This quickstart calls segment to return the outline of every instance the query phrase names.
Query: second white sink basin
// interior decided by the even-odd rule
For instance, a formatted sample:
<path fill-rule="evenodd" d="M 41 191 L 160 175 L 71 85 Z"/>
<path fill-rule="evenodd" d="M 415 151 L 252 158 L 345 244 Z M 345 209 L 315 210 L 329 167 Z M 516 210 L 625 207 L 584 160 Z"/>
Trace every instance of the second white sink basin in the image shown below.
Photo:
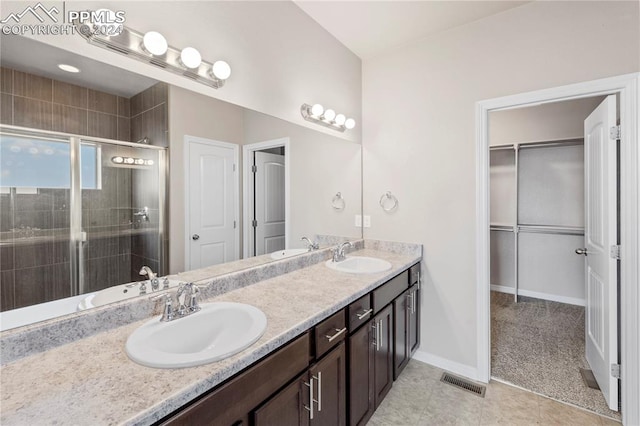
<path fill-rule="evenodd" d="M 202 304 L 199 312 L 167 322 L 162 322 L 156 317 L 135 330 L 129 337 L 126 344 L 127 355 L 134 361 L 145 366 L 157 368 L 176 368 L 198 366 L 229 357 L 249 347 L 261 337 L 266 329 L 267 321 L 265 314 L 259 309 L 251 305 L 227 302 Z"/>
<path fill-rule="evenodd" d="M 368 273 L 376 273 L 385 271 L 391 269 L 392 265 L 387 261 L 382 259 L 362 256 L 351 256 L 340 262 L 334 262 L 330 260 L 326 262 L 326 266 L 332 269 L 343 272 L 363 274 Z"/>
<path fill-rule="evenodd" d="M 284 249 L 286 250 L 282 250 L 270 253 L 271 258 L 276 260 L 290 257 L 309 252 L 308 251 L 308 249 Z"/>

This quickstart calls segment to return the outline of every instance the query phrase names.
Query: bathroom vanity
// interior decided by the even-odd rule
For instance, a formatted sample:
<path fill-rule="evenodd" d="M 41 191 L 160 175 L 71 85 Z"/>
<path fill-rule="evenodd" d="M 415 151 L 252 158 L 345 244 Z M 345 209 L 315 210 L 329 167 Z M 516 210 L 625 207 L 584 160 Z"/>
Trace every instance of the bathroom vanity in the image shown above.
<path fill-rule="evenodd" d="M 130 360 L 125 353 L 125 343 L 129 335 L 150 318 L 141 320 L 15 360 L 2 366 L 2 410 L 0 420 L 3 425 L 56 423 L 61 424 L 248 424 L 265 425 L 274 424 L 331 425 L 364 424 L 377 408 L 419 343 L 417 324 L 420 307 L 418 293 L 421 246 L 405 247 L 387 243 L 365 241 L 364 249 L 351 252 L 348 256 L 368 256 L 386 260 L 392 265 L 389 271 L 372 274 L 352 274 L 332 270 L 324 264 L 326 260 L 236 289 L 207 300 L 246 303 L 261 309 L 267 316 L 267 330 L 257 342 L 242 352 L 214 363 L 184 369 L 158 369 L 141 366 Z M 139 303 L 152 303 L 143 298 Z"/>

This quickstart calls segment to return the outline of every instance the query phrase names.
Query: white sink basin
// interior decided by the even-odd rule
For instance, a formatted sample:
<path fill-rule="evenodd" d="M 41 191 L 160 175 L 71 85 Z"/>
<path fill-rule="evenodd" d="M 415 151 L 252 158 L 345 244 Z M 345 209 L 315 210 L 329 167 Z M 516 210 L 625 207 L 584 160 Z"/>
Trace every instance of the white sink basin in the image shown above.
<path fill-rule="evenodd" d="M 308 251 L 308 249 L 286 249 L 279 251 L 273 252 L 270 254 L 271 258 L 276 260 L 290 257 L 309 252 Z"/>
<path fill-rule="evenodd" d="M 202 304 L 199 312 L 167 322 L 161 322 L 159 317 L 152 319 L 134 331 L 129 337 L 126 344 L 127 355 L 135 362 L 149 367 L 160 368 L 174 368 L 198 366 L 229 357 L 249 347 L 261 337 L 266 329 L 267 321 L 265 314 L 256 307 L 244 304 L 224 302 Z"/>
<path fill-rule="evenodd" d="M 138 296 L 140 295 L 139 284 L 133 283 L 129 283 L 111 287 L 100 291 L 88 294 L 85 298 L 80 301 L 77 308 L 79 310 L 83 310 L 108 304 Z M 177 280 L 169 280 L 169 288 L 177 287 L 181 281 Z M 147 290 L 147 295 L 152 295 L 151 285 L 147 282 L 146 286 Z M 161 278 L 160 283 L 160 292 L 163 288 L 163 283 Z M 136 284 L 135 286 L 131 286 L 131 284 Z"/>
<path fill-rule="evenodd" d="M 376 273 L 385 271 L 391 269 L 392 264 L 385 260 L 376 258 L 361 256 L 351 256 L 340 262 L 334 262 L 330 260 L 326 262 L 326 266 L 332 269 L 343 272 L 362 274 L 371 273 Z"/>

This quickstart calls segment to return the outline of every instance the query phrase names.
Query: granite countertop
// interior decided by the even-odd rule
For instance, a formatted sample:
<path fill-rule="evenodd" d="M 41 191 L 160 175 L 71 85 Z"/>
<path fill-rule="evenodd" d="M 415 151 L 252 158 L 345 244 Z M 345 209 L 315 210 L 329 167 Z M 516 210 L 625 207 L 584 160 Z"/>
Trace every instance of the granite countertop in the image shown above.
<path fill-rule="evenodd" d="M 420 260 L 420 255 L 396 254 L 384 251 L 365 249 L 352 254 L 382 258 L 393 264 L 390 271 L 374 274 L 349 274 L 331 270 L 325 266 L 324 262 L 229 292 L 203 302 L 227 301 L 247 303 L 262 309 L 268 318 L 266 333 L 249 348 L 227 359 L 197 367 L 178 369 L 153 369 L 136 364 L 126 356 L 125 343 L 130 334 L 149 319 L 142 320 L 27 357 L 5 365 L 0 369 L 1 379 L 0 385 L 1 403 L 0 421 L 1 425 L 50 424 L 104 425 L 109 424 L 150 424 L 174 411 L 281 346 L 320 321 L 378 286 Z"/>

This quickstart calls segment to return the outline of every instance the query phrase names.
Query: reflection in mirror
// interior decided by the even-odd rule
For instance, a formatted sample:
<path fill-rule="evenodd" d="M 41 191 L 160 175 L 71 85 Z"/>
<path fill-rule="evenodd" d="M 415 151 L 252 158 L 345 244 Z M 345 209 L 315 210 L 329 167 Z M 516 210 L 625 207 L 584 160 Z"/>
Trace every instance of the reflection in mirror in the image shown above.
<path fill-rule="evenodd" d="M 316 235 L 334 235 L 361 239 L 361 228 L 354 226 L 354 216 L 361 213 L 361 148 L 358 144 L 85 58 L 23 37 L 2 35 L 0 58 L 2 84 L 0 212 L 0 295 L 1 324 L 2 330 L 177 285 L 181 280 L 215 276 L 307 252 Z M 59 62 L 72 63 L 82 70 L 76 74 L 63 73 L 57 66 Z M 160 277 L 154 284 L 140 276 L 143 264 Z M 333 197 L 340 191 L 346 208 L 333 209 Z M 206 161 L 196 161 L 198 147 L 206 150 Z M 199 275 L 185 272 L 204 267 Z M 219 236 L 210 238 L 208 233 L 216 231 Z M 201 197 L 192 197 L 198 187 Z"/>

